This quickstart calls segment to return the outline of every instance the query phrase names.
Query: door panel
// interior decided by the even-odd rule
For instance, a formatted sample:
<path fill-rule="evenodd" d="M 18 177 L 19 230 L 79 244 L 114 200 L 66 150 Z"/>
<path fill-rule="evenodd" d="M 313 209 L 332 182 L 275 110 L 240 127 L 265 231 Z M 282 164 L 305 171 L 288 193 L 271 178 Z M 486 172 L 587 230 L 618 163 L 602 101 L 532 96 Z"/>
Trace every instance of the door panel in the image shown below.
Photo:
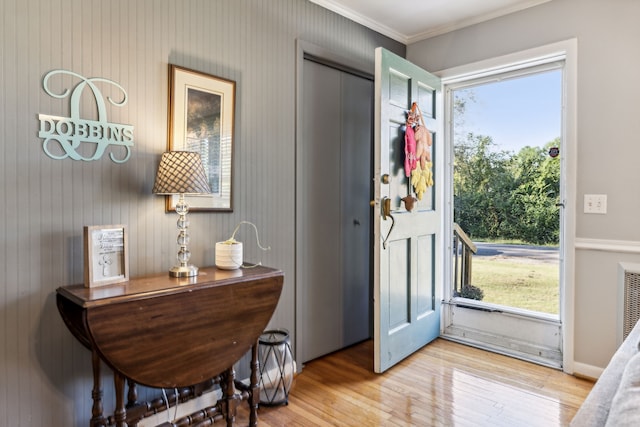
<path fill-rule="evenodd" d="M 371 217 L 369 202 L 372 196 L 371 178 L 372 170 L 373 124 L 373 81 L 342 71 L 341 76 L 341 131 L 340 184 L 341 211 L 340 215 L 341 227 L 340 233 L 341 247 L 341 276 L 343 291 L 342 311 L 343 315 L 343 334 L 342 347 L 370 338 L 372 331 L 371 300 L 371 259 L 370 255 Z M 337 188 L 329 188 L 330 191 L 338 192 Z"/>
<path fill-rule="evenodd" d="M 392 240 L 388 246 L 390 263 L 389 270 L 389 276 L 387 283 L 394 281 L 394 286 L 389 286 L 384 288 L 384 292 L 388 295 L 389 306 L 388 315 L 389 329 L 391 334 L 395 331 L 411 322 L 410 313 L 410 307 L 407 303 L 410 299 L 411 288 L 410 287 L 410 266 L 407 261 L 410 259 L 410 241 L 406 239 Z"/>
<path fill-rule="evenodd" d="M 433 273 L 436 267 L 433 265 L 435 240 L 432 234 L 427 236 L 419 236 L 417 240 L 418 242 L 418 259 L 422 260 L 418 265 L 417 302 L 417 314 L 418 318 L 431 314 L 434 308 L 433 303 L 435 297 L 432 286 L 434 280 Z"/>
<path fill-rule="evenodd" d="M 300 161 L 298 167 L 304 168 L 297 192 L 302 201 L 298 218 L 304 225 L 300 230 L 300 243 L 305 247 L 300 261 L 302 304 L 300 323 L 300 336 L 305 337 L 301 363 L 340 348 L 342 337 L 342 312 L 327 317 L 328 312 L 342 306 L 340 273 L 337 256 L 340 252 L 340 241 L 336 236 L 340 226 L 340 211 L 339 194 L 328 190 L 340 187 L 340 131 L 338 127 L 324 125 L 339 122 L 340 116 L 336 96 L 340 87 L 340 74 L 334 70 L 309 61 L 305 61 L 304 78 L 305 101 L 303 107 L 303 125 L 306 130 L 305 139 L 299 147 Z"/>
<path fill-rule="evenodd" d="M 389 217 L 376 210 L 374 214 L 374 271 L 378 273 L 374 277 L 374 367 L 376 372 L 384 371 L 437 337 L 440 330 L 440 298 L 442 253 L 441 246 L 442 211 L 437 202 L 437 190 L 429 189 L 411 212 L 406 210 L 401 199 L 414 193 L 404 170 L 404 124 L 412 102 L 418 102 L 426 125 L 435 140 L 441 127 L 437 121 L 437 102 L 440 85 L 439 79 L 405 60 L 379 47 L 376 54 L 375 157 L 375 201 L 379 210 L 385 198 L 390 199 L 391 213 Z M 432 146 L 433 172 L 437 172 L 440 159 L 435 157 L 436 151 Z M 435 186 L 441 185 L 440 176 L 434 175 Z M 388 181 L 382 178 L 388 174 Z"/>
<path fill-rule="evenodd" d="M 373 81 L 305 58 L 303 65 L 302 137 L 296 147 L 296 163 L 297 175 L 296 190 L 297 300 L 297 361 L 303 363 L 371 337 L 371 270 L 370 251 L 371 215 L 369 204 L 371 192 Z"/>

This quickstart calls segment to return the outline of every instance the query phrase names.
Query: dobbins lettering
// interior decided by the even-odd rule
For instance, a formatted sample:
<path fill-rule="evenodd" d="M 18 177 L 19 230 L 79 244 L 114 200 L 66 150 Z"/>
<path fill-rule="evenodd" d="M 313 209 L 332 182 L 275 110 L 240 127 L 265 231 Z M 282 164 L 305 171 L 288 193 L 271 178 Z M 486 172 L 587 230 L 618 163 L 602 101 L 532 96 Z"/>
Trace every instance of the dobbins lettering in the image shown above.
<path fill-rule="evenodd" d="M 99 159 L 109 145 L 123 146 L 127 149 L 125 159 L 117 160 L 112 156 L 112 160 L 119 163 L 128 160 L 134 139 L 133 126 L 113 123 L 107 123 L 91 120 L 75 119 L 39 114 L 40 126 L 39 137 L 44 139 L 43 147 L 47 155 L 55 159 L 63 159 L 68 157 L 77 160 L 89 161 Z M 94 153 L 91 157 L 83 157 L 77 150 L 82 142 L 98 144 Z M 65 154 L 59 155 L 54 154 L 49 146 L 52 140 L 57 142 Z"/>

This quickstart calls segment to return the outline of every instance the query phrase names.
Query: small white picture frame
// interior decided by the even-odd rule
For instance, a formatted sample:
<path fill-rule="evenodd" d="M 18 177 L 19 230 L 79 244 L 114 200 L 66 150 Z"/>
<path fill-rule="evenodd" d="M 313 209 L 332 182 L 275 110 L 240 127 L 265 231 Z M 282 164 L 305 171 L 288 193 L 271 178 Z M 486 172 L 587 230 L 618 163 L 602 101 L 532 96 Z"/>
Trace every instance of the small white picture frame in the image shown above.
<path fill-rule="evenodd" d="M 84 285 L 88 288 L 96 287 L 129 281 L 128 250 L 128 238 L 126 225 L 101 225 L 99 226 L 84 226 Z"/>

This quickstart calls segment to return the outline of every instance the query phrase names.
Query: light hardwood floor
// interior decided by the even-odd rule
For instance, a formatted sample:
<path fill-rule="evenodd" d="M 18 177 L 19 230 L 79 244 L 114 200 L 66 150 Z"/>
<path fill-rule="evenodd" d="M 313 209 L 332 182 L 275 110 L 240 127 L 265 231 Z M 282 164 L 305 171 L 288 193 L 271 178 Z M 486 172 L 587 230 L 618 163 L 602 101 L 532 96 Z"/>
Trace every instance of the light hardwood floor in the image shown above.
<path fill-rule="evenodd" d="M 273 408 L 261 407 L 259 411 L 259 427 L 304 426 L 501 426 L 509 427 L 530 426 L 550 427 L 567 425 L 593 386 L 592 382 L 565 374 L 560 371 L 466 346 L 442 339 L 438 339 L 383 374 L 373 374 L 372 342 L 368 341 L 308 363 L 296 378 L 290 394 L 288 405 Z M 247 425 L 247 412 L 244 404 L 238 413 L 236 426 Z"/>

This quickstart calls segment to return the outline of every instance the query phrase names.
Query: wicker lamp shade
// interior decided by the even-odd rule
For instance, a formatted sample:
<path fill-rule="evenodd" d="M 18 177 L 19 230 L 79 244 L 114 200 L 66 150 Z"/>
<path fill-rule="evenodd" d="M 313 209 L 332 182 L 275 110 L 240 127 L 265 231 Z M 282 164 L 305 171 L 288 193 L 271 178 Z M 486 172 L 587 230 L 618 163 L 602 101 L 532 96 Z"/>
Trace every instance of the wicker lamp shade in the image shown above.
<path fill-rule="evenodd" d="M 200 154 L 196 152 L 184 151 L 170 151 L 162 154 L 154 185 L 152 192 L 159 195 L 182 194 L 207 194 L 211 192 Z"/>

